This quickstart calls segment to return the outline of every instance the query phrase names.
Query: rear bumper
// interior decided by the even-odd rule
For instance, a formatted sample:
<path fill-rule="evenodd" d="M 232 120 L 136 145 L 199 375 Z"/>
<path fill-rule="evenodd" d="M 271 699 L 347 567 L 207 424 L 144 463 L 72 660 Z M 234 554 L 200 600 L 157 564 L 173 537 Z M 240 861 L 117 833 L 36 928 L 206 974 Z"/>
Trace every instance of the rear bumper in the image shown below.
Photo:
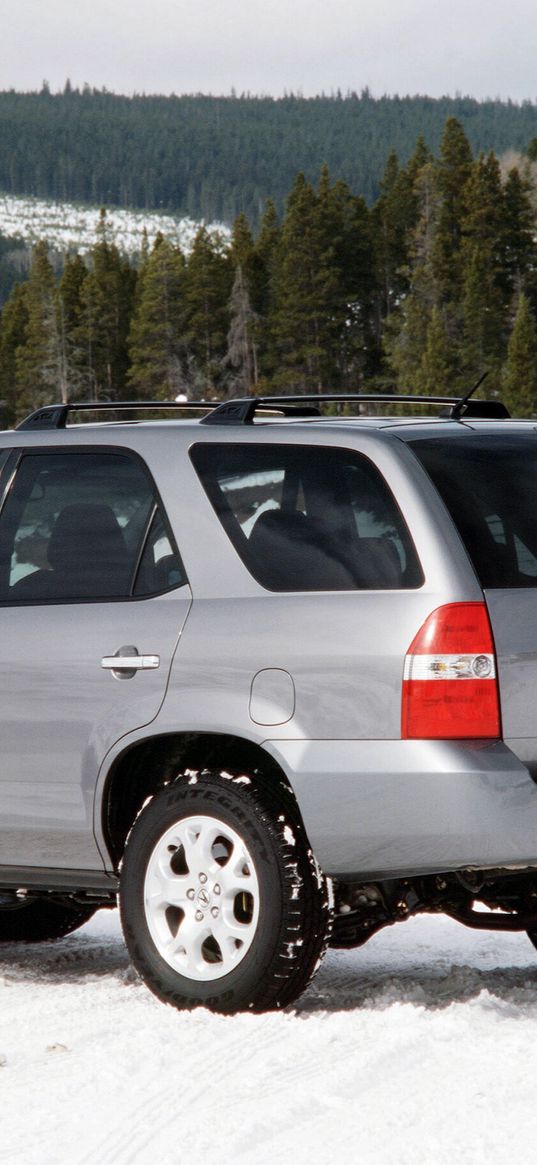
<path fill-rule="evenodd" d="M 266 741 L 264 747 L 284 769 L 295 792 L 314 854 L 325 872 L 334 876 L 359 879 L 407 876 L 471 867 L 483 868 L 537 865 L 537 788 L 527 768 L 504 743 L 428 741 L 281 741 Z"/>

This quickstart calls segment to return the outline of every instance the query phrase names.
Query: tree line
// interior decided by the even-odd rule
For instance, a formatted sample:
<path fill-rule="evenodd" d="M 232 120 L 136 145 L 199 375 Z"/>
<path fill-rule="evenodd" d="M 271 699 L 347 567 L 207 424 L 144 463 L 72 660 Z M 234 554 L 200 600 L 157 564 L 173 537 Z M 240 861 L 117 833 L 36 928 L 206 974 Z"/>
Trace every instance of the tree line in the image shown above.
<path fill-rule="evenodd" d="M 531 162 L 524 158 L 504 174 L 494 153 L 474 155 L 460 121 L 448 118 L 436 156 L 420 137 L 408 163 L 401 165 L 394 151 L 387 158 L 378 199 L 371 207 L 341 179 L 333 181 L 326 166 L 314 186 L 301 172 L 294 180 L 282 217 L 269 200 L 256 233 L 244 213 L 236 218 L 229 244 L 200 228 L 188 256 L 161 236 L 135 262 L 118 253 L 103 213 L 90 256 L 69 256 L 56 276 L 43 241 L 35 246 L 28 277 L 14 288 L 0 315 L 0 392 L 11 423 L 39 405 L 58 399 L 171 399 L 177 396 L 222 398 L 250 393 L 382 390 L 439 394 L 464 392 L 487 371 L 487 395 L 501 395 L 514 413 L 530 413 L 537 407 L 537 271 L 536 206 Z"/>
<path fill-rule="evenodd" d="M 47 85 L 35 93 L 0 92 L 0 190 L 68 201 L 170 210 L 195 218 L 231 224 L 240 212 L 245 213 L 257 230 L 267 197 L 273 198 L 279 213 L 298 170 L 314 183 L 324 162 L 334 177 L 343 179 L 371 205 L 378 197 L 385 158 L 392 147 L 406 163 L 421 132 L 431 150 L 437 151 L 446 119 L 452 115 L 461 122 L 474 152 L 521 150 L 537 133 L 537 105 L 531 102 L 477 101 L 471 98 L 373 97 L 369 91 L 305 98 L 292 94 L 279 98 L 246 95 L 221 97 L 199 95 L 125 97 L 86 86 L 80 90 L 67 83 L 62 93 L 51 93 Z"/>

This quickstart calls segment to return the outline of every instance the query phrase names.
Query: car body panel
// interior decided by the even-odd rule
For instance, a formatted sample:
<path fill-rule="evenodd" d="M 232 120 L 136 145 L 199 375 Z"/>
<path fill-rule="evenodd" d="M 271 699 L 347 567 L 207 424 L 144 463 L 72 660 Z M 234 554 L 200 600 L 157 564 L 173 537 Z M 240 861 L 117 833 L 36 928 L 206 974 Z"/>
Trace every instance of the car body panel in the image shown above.
<path fill-rule="evenodd" d="M 469 867 L 482 868 L 537 865 L 537 789 L 524 765 L 504 743 L 428 741 L 271 741 L 264 746 L 287 772 L 301 808 L 310 842 L 323 869 L 335 877 L 356 880 L 410 876 Z"/>
<path fill-rule="evenodd" d="M 95 788 L 100 764 L 112 745 L 129 732 L 154 720 L 165 695 L 171 660 L 192 600 L 188 586 L 158 598 L 127 602 L 51 604 L 0 608 L 2 659 L 0 667 L 0 706 L 2 710 L 2 764 L 0 772 L 0 852 L 2 865 L 96 868 L 101 861 L 93 829 Z M 160 657 L 160 667 L 120 679 L 101 666 L 101 659 L 128 645 L 137 646 L 139 654 L 154 653 Z"/>

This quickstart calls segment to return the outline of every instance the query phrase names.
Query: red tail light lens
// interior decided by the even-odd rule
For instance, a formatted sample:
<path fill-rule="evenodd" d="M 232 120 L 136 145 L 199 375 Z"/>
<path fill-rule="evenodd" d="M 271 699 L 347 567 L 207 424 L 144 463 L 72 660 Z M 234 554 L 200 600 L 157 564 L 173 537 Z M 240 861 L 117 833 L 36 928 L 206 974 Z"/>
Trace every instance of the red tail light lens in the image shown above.
<path fill-rule="evenodd" d="M 485 603 L 453 603 L 438 608 L 430 614 L 410 646 L 405 660 L 402 707 L 402 736 L 407 739 L 458 738 L 499 738 L 501 734 L 496 662 L 491 627 Z"/>

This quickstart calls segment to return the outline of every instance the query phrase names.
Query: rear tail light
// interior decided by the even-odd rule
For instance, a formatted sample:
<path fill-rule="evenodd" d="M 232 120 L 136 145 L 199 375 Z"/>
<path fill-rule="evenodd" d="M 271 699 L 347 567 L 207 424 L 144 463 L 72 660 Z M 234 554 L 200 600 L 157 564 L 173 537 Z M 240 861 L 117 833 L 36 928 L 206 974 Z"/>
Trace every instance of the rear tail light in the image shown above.
<path fill-rule="evenodd" d="M 500 738 L 500 716 L 496 664 L 493 639 L 487 609 L 483 602 L 451 604 L 439 607 L 430 614 L 411 644 L 405 659 L 402 706 L 402 736 L 407 739 L 456 738 Z"/>

